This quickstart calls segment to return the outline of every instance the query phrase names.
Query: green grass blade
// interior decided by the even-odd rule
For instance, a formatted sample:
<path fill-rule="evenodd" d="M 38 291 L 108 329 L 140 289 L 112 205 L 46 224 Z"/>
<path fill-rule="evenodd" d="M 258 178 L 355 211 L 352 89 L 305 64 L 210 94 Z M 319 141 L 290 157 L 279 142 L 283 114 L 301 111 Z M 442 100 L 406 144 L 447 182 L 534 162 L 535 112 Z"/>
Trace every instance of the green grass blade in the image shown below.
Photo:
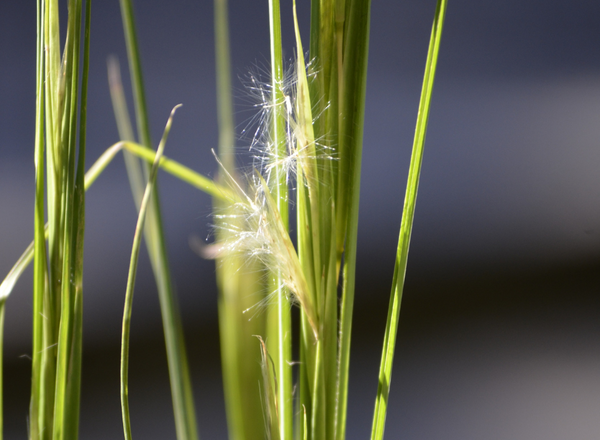
<path fill-rule="evenodd" d="M 193 398 L 191 381 L 180 314 L 173 289 L 159 202 L 158 191 L 153 191 L 145 227 L 145 238 L 158 290 L 166 347 L 176 430 L 178 440 L 197 440 L 198 432 Z M 151 147 L 150 133 L 139 50 L 134 21 L 132 0 L 120 0 L 121 9 L 133 89 L 138 135 L 143 146 Z"/>
<path fill-rule="evenodd" d="M 446 11 L 447 0 L 438 0 L 431 35 L 420 102 L 405 198 L 393 282 L 387 321 L 379 377 L 379 382 L 371 436 L 372 440 L 383 440 L 393 361 L 403 288 L 413 221 L 422 161 L 432 93 L 444 19 Z"/>
<path fill-rule="evenodd" d="M 71 0 L 68 6 L 66 41 L 61 64 L 58 1 L 38 2 L 38 89 L 36 117 L 36 148 L 35 152 L 36 176 L 35 241 L 36 260 L 34 271 L 34 328 L 30 432 L 31 438 L 73 438 L 77 437 L 78 399 L 69 399 L 68 386 L 78 380 L 77 366 L 80 362 L 81 350 L 73 349 L 71 337 L 73 319 L 80 310 L 74 309 L 71 292 L 72 259 L 73 241 L 73 218 L 76 207 L 74 201 L 76 141 L 77 137 L 79 59 L 81 47 L 81 1 Z M 44 210 L 44 173 L 47 179 L 48 210 L 49 261 L 45 251 Z M 45 144 L 48 173 L 43 172 L 43 152 Z M 80 384 L 75 384 L 78 393 Z M 42 129 L 42 119 L 46 124 Z"/>
<path fill-rule="evenodd" d="M 121 400 L 124 435 L 126 440 L 132 440 L 129 406 L 128 387 L 129 347 L 131 319 L 132 312 L 133 298 L 137 269 L 139 253 L 142 239 L 146 214 L 150 199 L 155 183 L 159 166 L 158 165 L 164 150 L 174 114 L 179 105 L 173 109 L 169 118 L 162 138 L 156 153 L 155 159 L 143 197 L 141 201 L 134 237 L 132 248 L 125 299 L 122 328 L 120 375 L 120 380 Z"/>
<path fill-rule="evenodd" d="M 167 172 L 194 187 L 217 199 L 227 202 L 234 202 L 238 200 L 237 194 L 226 186 L 222 185 L 163 155 L 160 160 L 159 166 L 163 171 Z M 156 153 L 154 150 L 133 142 L 127 142 L 123 141 L 115 144 L 108 149 L 103 154 L 90 168 L 86 174 L 85 181 L 85 186 L 86 190 L 90 187 L 118 152 L 123 149 L 145 161 L 151 165 L 154 161 Z"/>
<path fill-rule="evenodd" d="M 344 253 L 343 284 L 340 311 L 340 337 L 338 375 L 336 439 L 341 440 L 345 438 L 351 333 L 354 298 L 357 247 L 358 215 L 360 184 L 367 69 L 370 20 L 370 0 L 354 0 L 346 9 L 346 28 L 344 39 L 343 87 L 340 99 L 341 103 L 340 107 L 343 117 L 340 122 L 340 136 L 338 196 L 336 200 L 336 212 L 338 239 L 338 247 L 345 242 Z"/>
<path fill-rule="evenodd" d="M 140 55 L 134 16 L 133 3 L 131 0 L 120 0 L 120 5 L 128 57 L 132 85 L 134 97 L 136 120 L 140 143 L 148 147 L 152 145 L 151 140 L 148 113 L 147 109 Z"/>
<path fill-rule="evenodd" d="M 279 436 L 280 440 L 291 440 L 293 435 L 292 371 L 291 366 L 292 357 L 291 348 L 292 343 L 291 312 L 290 304 L 287 294 L 280 281 L 280 274 L 275 273 L 268 275 L 271 281 L 269 291 L 277 291 L 277 300 L 267 311 L 267 349 L 275 361 L 278 386 L 278 402 Z M 284 98 L 282 88 L 284 80 L 284 71 L 282 51 L 281 29 L 279 0 L 268 0 L 269 18 L 270 51 L 271 77 L 271 102 L 273 115 L 271 121 L 270 134 L 273 147 L 275 170 L 275 182 L 268 182 L 272 186 L 271 194 L 275 200 L 280 217 L 286 228 L 288 224 L 288 192 L 285 173 L 278 159 L 286 156 L 286 142 Z"/>
<path fill-rule="evenodd" d="M 221 201 L 230 203 L 238 201 L 238 195 L 229 188 L 214 181 L 169 158 L 162 156 L 159 163 L 160 168 L 192 186 Z M 87 191 L 116 155 L 120 151 L 124 149 L 130 153 L 150 163 L 154 161 L 156 151 L 132 142 L 118 142 L 107 149 L 90 168 L 85 175 L 84 186 Z M 34 241 L 26 249 L 16 262 L 0 285 L 0 299 L 6 299 L 12 291 L 17 281 L 34 258 Z M 45 240 L 49 237 L 48 224 L 42 231 Z M 41 169 L 41 181 L 43 185 L 43 169 Z M 35 200 L 41 200 L 42 205 L 41 212 L 43 212 L 43 198 Z M 42 254 L 42 248 L 38 253 Z M 43 226 L 43 217 L 41 222 Z"/>
<path fill-rule="evenodd" d="M 53 438 L 57 440 L 78 438 L 79 401 L 81 378 L 82 289 L 84 213 L 84 197 L 85 121 L 87 76 L 88 50 L 89 28 L 84 31 L 83 42 L 81 28 L 84 15 L 81 0 L 70 0 L 67 27 L 67 35 L 63 57 L 63 67 L 65 86 L 63 123 L 61 141 L 66 148 L 62 150 L 65 179 L 61 181 L 62 257 L 62 273 L 58 283 L 60 287 L 60 322 L 57 349 L 57 367 L 54 409 Z M 84 58 L 81 104 L 79 100 L 79 59 L 82 46 L 84 47 Z M 77 150 L 77 131 L 78 119 L 84 130 L 80 134 L 80 144 Z M 76 175 L 76 156 L 78 156 L 78 174 Z"/>
<path fill-rule="evenodd" d="M 78 436 L 80 401 L 82 349 L 83 323 L 83 267 L 85 216 L 85 173 L 87 110 L 87 88 L 89 72 L 89 55 L 91 11 L 91 0 L 86 0 L 83 34 L 83 54 L 79 125 L 79 145 L 77 159 L 78 163 L 73 198 L 73 227 L 71 241 L 73 245 L 73 254 L 70 272 L 72 277 L 70 289 L 73 296 L 73 326 L 70 344 L 70 353 L 69 376 L 67 384 L 66 397 L 67 416 L 65 430 L 67 434 L 66 438 L 75 440 Z"/>
<path fill-rule="evenodd" d="M 33 284 L 33 331 L 30 412 L 29 434 L 31 439 L 35 440 L 40 438 L 40 431 L 45 424 L 46 416 L 42 402 L 43 390 L 43 368 L 42 360 L 44 319 L 43 318 L 43 302 L 47 272 L 47 259 L 44 226 L 45 221 L 44 216 L 45 209 L 44 198 L 44 141 L 43 132 L 45 101 L 44 96 L 45 58 L 44 54 L 45 12 L 41 0 L 37 1 L 37 57 L 36 80 L 37 84 L 36 97 L 35 148 L 34 156 L 36 181 L 34 221 L 34 242 L 28 247 L 29 253 L 25 253 L 17 262 L 3 282 L 0 288 L 3 302 L 7 298 L 19 277 L 33 258 L 33 253 L 35 248 L 35 254 Z"/>
<path fill-rule="evenodd" d="M 215 198 L 228 202 L 236 201 L 238 197 L 235 192 L 229 188 L 214 181 L 206 177 L 175 161 L 163 156 L 160 161 L 160 168 L 196 188 Z M 140 145 L 128 142 L 123 145 L 126 150 L 151 163 L 155 156 L 155 151 Z"/>
<path fill-rule="evenodd" d="M 331 213 L 333 185 L 331 181 L 330 160 L 320 160 L 315 141 L 315 122 L 304 60 L 304 51 L 302 46 L 296 11 L 295 1 L 293 9 L 297 57 L 296 75 L 295 122 L 296 151 L 300 152 L 298 162 L 298 240 L 303 270 L 311 286 L 310 290 L 313 294 L 312 301 L 317 312 L 313 319 L 316 323 L 315 340 L 302 340 L 305 349 L 307 390 L 311 396 L 302 396 L 301 400 L 306 406 L 309 401 L 310 433 L 304 433 L 312 439 L 332 438 L 334 421 L 331 417 L 335 404 L 335 395 L 337 352 L 337 291 L 335 283 L 331 286 L 330 280 L 335 280 L 335 247 L 330 247 L 333 227 Z M 325 67 L 329 65 L 326 55 L 325 60 L 321 59 L 319 65 L 320 70 L 315 81 L 318 83 L 323 76 L 327 76 Z M 323 88 L 316 87 L 319 93 L 317 106 L 327 99 Z M 330 35 L 326 32 L 321 41 L 331 41 Z M 326 12 L 319 23 L 329 23 Z M 323 12 L 330 11 L 330 6 L 321 8 Z M 326 126 L 325 121 L 318 121 L 321 127 Z M 332 272 L 330 263 L 332 256 L 334 263 Z"/>

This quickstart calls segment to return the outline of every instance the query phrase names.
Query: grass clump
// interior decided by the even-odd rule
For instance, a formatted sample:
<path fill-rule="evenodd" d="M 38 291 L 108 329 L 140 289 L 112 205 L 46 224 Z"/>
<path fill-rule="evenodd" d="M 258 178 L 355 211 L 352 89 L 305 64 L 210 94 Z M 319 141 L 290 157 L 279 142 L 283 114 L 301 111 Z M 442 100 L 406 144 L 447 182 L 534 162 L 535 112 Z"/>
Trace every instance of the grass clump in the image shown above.
<path fill-rule="evenodd" d="M 32 377 L 29 432 L 32 438 L 76 439 L 78 430 L 82 340 L 82 290 L 85 201 L 84 175 L 87 79 L 89 52 L 90 1 L 72 0 L 68 4 L 66 40 L 61 54 L 58 8 L 58 1 L 38 2 L 37 74 L 35 155 L 36 181 L 34 261 Z M 45 235 L 45 210 L 48 218 L 48 244 Z M 84 58 L 80 64 L 80 53 Z"/>
<path fill-rule="evenodd" d="M 131 0 L 120 0 L 133 88 L 138 144 L 135 140 L 122 90 L 118 65 L 113 60 L 109 67 L 112 97 L 121 139 L 84 175 L 87 65 L 89 60 L 90 1 L 69 0 L 66 45 L 60 54 L 58 0 L 38 1 L 38 55 L 36 139 L 36 201 L 34 241 L 0 287 L 0 329 L 7 296 L 32 257 L 34 262 L 34 328 L 30 438 L 77 439 L 82 341 L 82 262 L 85 191 L 119 151 L 123 150 L 139 218 L 134 240 L 123 320 L 121 379 L 122 413 L 125 439 L 132 438 L 128 399 L 129 333 L 136 268 L 142 234 L 146 242 L 159 293 L 164 329 L 177 439 L 198 439 L 198 431 L 181 319 L 172 286 L 157 192 L 152 190 L 160 167 L 214 197 L 217 274 L 223 374 L 230 439 L 268 439 L 344 440 L 345 436 L 357 247 L 358 215 L 371 0 L 312 0 L 308 65 L 293 3 L 296 58 L 292 69 L 286 69 L 283 57 L 279 0 L 268 0 L 270 44 L 270 76 L 268 84 L 259 85 L 261 123 L 251 147 L 257 152 L 253 171 L 247 176 L 235 169 L 233 109 L 230 86 L 227 0 L 215 0 L 215 33 L 220 142 L 215 156 L 220 167 L 219 176 L 213 181 L 161 155 L 171 121 L 157 151 L 152 150 L 141 64 Z M 437 58 L 447 0 L 439 0 L 436 9 L 417 122 L 387 322 L 371 440 L 383 437 L 399 312 Z M 292 239 L 288 227 L 292 202 L 295 206 L 296 236 Z M 249 319 L 245 313 L 254 310 L 258 303 L 265 310 Z M 293 319 L 291 305 L 298 305 L 299 319 Z"/>

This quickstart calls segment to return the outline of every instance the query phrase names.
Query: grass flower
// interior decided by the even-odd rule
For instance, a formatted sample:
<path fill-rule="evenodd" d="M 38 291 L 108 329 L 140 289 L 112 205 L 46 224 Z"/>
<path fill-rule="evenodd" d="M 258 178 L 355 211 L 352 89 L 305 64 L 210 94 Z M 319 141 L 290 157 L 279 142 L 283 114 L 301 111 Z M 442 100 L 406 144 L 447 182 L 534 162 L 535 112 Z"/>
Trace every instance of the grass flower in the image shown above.
<path fill-rule="evenodd" d="M 226 231 L 226 241 L 218 244 L 218 258 L 240 253 L 253 260 L 259 260 L 270 272 L 279 274 L 280 281 L 293 295 L 293 300 L 299 304 L 307 315 L 316 339 L 318 339 L 318 320 L 314 303 L 314 296 L 307 283 L 296 251 L 281 218 L 266 181 L 257 171 L 253 174 L 249 185 L 252 197 L 248 195 L 231 175 L 222 167 L 223 172 L 227 175 L 231 185 L 238 195 L 237 200 L 232 200 L 232 207 L 224 214 L 214 214 L 217 220 L 218 228 Z"/>

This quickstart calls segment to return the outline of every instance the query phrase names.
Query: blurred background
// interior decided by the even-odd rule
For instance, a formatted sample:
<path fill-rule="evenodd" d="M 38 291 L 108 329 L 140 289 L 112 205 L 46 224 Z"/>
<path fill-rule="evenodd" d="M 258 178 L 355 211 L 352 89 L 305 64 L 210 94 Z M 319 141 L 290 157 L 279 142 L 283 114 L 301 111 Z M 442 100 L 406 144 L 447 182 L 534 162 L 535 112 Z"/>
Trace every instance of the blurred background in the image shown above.
<path fill-rule="evenodd" d="M 600 434 L 600 129 L 600 4 L 591 0 L 474 2 L 457 0 L 449 4 L 434 95 L 406 283 L 386 432 L 388 439 L 573 439 L 597 439 Z M 416 113 L 435 1 L 373 1 L 360 216 L 357 288 L 349 402 L 348 439 L 368 439 L 377 384 L 377 373 Z M 209 150 L 217 145 L 212 2 L 137 0 L 136 15 L 154 140 L 159 139 L 172 106 L 180 103 L 165 154 L 205 174 L 213 175 L 217 168 Z M 87 194 L 84 354 L 81 439 L 102 439 L 122 437 L 118 384 L 120 329 L 129 256 L 136 217 L 122 159 L 118 156 Z M 34 191 L 33 156 L 35 85 L 35 2 L 0 2 L 0 207 L 0 274 L 5 275 L 32 238 Z M 200 259 L 189 247 L 190 238 L 210 239 L 210 198 L 163 173 L 159 178 L 172 267 L 183 314 L 202 439 L 225 439 L 226 429 L 220 374 L 214 263 Z M 133 311 L 130 395 L 134 436 L 151 439 L 175 438 L 158 301 L 147 259 L 143 254 Z M 87 154 L 89 165 L 118 138 L 107 85 L 106 60 L 112 53 L 120 59 L 129 94 L 126 57 L 118 1 L 93 3 Z M 27 437 L 31 335 L 31 274 L 29 270 L 7 302 L 4 356 L 6 439 Z M 268 65 L 268 2 L 230 0 L 231 41 L 237 123 L 241 131 L 254 110 L 240 78 Z M 291 1 L 283 0 L 282 17 L 287 56 L 293 57 Z M 298 5 L 304 38 L 308 42 L 309 1 L 301 0 Z M 249 142 L 241 138 L 238 144 L 242 158 Z"/>

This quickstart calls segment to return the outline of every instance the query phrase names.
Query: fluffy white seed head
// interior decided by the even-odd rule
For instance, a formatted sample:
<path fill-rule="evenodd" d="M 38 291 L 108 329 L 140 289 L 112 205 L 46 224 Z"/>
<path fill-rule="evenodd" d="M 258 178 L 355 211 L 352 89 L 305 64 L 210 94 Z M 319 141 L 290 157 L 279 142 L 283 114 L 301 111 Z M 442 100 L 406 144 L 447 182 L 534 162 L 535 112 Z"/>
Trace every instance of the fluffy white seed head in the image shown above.
<path fill-rule="evenodd" d="M 297 254 L 264 178 L 257 171 L 249 182 L 249 189 L 246 191 L 223 169 L 238 197 L 221 213 L 216 213 L 217 224 L 216 228 L 221 231 L 220 236 L 224 238 L 223 242 L 219 243 L 217 258 L 225 258 L 229 255 L 243 254 L 249 259 L 258 260 L 270 271 L 277 274 L 282 283 L 293 295 L 293 299 L 300 305 L 307 315 L 317 339 L 318 339 L 317 312 L 312 300 L 313 296 L 305 279 Z"/>

